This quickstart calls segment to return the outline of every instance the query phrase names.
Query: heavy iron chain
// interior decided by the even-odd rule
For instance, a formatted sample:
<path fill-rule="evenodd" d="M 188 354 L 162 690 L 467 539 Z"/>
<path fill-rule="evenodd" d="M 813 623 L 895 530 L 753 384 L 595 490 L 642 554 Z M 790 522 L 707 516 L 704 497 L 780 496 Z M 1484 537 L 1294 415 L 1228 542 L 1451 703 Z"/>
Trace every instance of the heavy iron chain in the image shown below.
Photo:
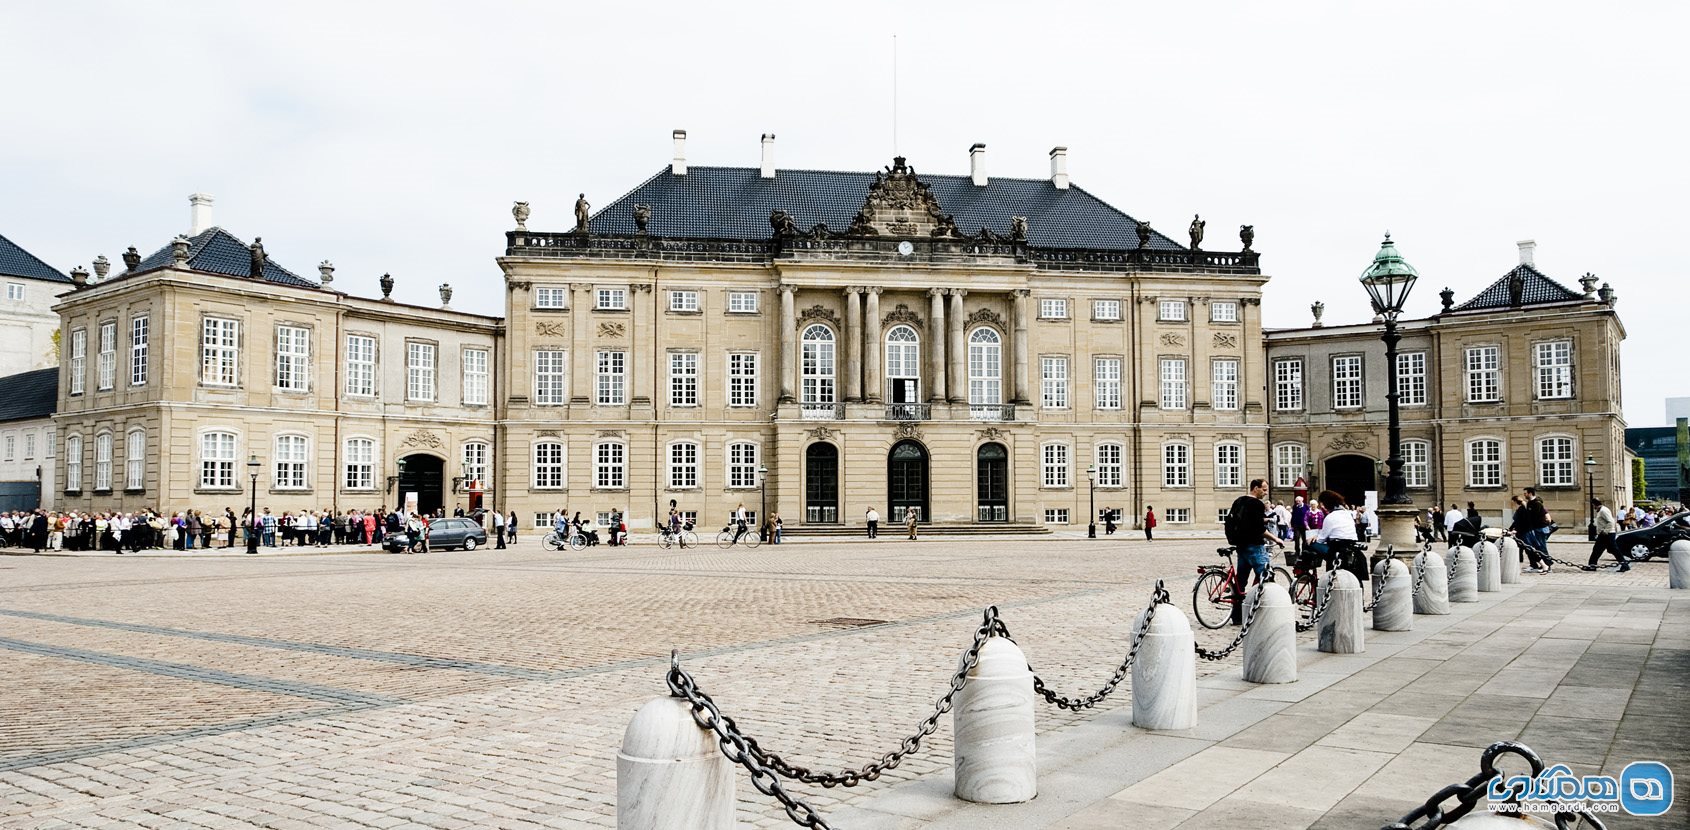
<path fill-rule="evenodd" d="M 1460 548 L 1451 548 L 1448 569 L 1448 578 L 1452 583 L 1455 579 L 1458 563 L 1460 559 Z"/>
<path fill-rule="evenodd" d="M 1488 746 L 1481 755 L 1479 772 L 1462 783 L 1452 784 L 1438 790 L 1423 805 L 1394 823 L 1385 826 L 1381 830 L 1429 830 L 1450 826 L 1473 810 L 1487 796 L 1490 780 L 1502 774 L 1494 767 L 1498 757 L 1505 754 L 1517 755 L 1526 761 L 1534 777 L 1546 768 L 1540 756 L 1527 746 L 1515 741 L 1501 741 Z M 1554 813 L 1554 820 L 1558 830 L 1570 830 L 1583 822 L 1598 830 L 1605 830 L 1605 825 L 1594 815 L 1577 811 L 1567 810 Z M 1496 812 L 1518 817 L 1517 801 L 1512 799 Z M 1457 801 L 1453 806 L 1445 806 L 1452 797 Z"/>
<path fill-rule="evenodd" d="M 1204 660 L 1218 661 L 1230 656 L 1243 642 L 1253 624 L 1257 611 L 1261 605 L 1265 592 L 1258 586 L 1255 600 L 1248 609 L 1237 637 L 1225 648 L 1218 650 L 1208 650 L 1199 645 L 1194 646 L 1196 655 Z M 1272 572 L 1270 568 L 1267 581 L 1272 582 Z"/>
<path fill-rule="evenodd" d="M 1363 608 L 1363 611 L 1371 611 L 1376 605 L 1383 593 L 1390 572 L 1389 563 L 1396 560 L 1396 555 L 1393 547 L 1387 547 L 1386 559 L 1381 560 L 1383 567 L 1374 582 L 1371 601 Z"/>
<path fill-rule="evenodd" d="M 1315 628 L 1323 617 L 1328 607 L 1331 596 L 1336 583 L 1336 569 L 1329 570 L 1328 584 L 1313 613 L 1306 622 L 1300 621 L 1296 623 L 1296 632 L 1306 632 Z"/>
<path fill-rule="evenodd" d="M 1145 637 L 1158 605 L 1171 604 L 1171 598 L 1162 580 L 1157 580 L 1150 602 L 1147 606 L 1144 623 L 1132 637 L 1128 652 L 1109 680 L 1096 692 L 1084 698 L 1066 698 L 1047 688 L 1045 683 L 1035 672 L 1033 682 L 1034 691 L 1050 703 L 1062 709 L 1077 711 L 1094 706 L 1109 696 L 1127 676 Z M 1005 628 L 1003 636 L 1009 636 Z"/>
<path fill-rule="evenodd" d="M 1521 541 L 1516 536 L 1516 544 L 1523 549 L 1537 554 L 1540 558 L 1568 568 L 1582 568 L 1579 564 L 1555 557 L 1551 555 L 1545 550 L 1540 550 Z"/>
<path fill-rule="evenodd" d="M 1424 580 L 1426 559 L 1417 557 L 1415 564 L 1414 580 L 1411 592 L 1411 596 L 1418 596 L 1421 590 Z"/>

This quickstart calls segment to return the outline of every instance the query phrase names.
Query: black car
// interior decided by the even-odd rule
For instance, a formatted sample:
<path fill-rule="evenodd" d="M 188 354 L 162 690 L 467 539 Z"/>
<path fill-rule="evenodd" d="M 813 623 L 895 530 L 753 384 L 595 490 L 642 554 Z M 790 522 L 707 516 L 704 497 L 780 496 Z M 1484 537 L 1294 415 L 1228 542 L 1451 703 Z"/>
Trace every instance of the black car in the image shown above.
<path fill-rule="evenodd" d="M 469 551 L 487 543 L 488 537 L 484 528 L 471 519 L 454 517 L 433 520 L 428 527 L 428 543 L 431 550 L 459 548 Z M 383 542 L 384 548 L 392 552 L 400 552 L 410 548 L 410 532 L 402 531 L 385 536 Z"/>
<path fill-rule="evenodd" d="M 1634 561 L 1642 561 L 1654 556 L 1665 556 L 1672 542 L 1681 539 L 1690 540 L 1690 511 L 1685 511 L 1658 522 L 1653 526 L 1620 533 L 1615 536 L 1610 549 L 1617 555 L 1623 555 Z"/>

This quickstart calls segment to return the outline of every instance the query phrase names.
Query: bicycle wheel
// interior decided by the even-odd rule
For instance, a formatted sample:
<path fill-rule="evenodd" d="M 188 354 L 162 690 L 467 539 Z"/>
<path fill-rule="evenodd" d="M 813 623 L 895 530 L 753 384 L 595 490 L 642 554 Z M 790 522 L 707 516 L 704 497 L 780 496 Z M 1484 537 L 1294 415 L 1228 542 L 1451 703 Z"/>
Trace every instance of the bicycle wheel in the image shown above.
<path fill-rule="evenodd" d="M 683 531 L 680 537 L 680 544 L 682 549 L 691 548 L 696 548 L 699 544 L 699 540 L 697 534 L 691 531 Z"/>
<path fill-rule="evenodd" d="M 1289 591 L 1292 601 L 1296 605 L 1311 608 L 1315 605 L 1318 586 L 1318 578 L 1313 574 L 1305 573 L 1294 576 L 1289 587 Z"/>
<path fill-rule="evenodd" d="M 753 549 L 757 548 L 761 543 L 761 539 L 758 533 L 754 530 L 748 530 L 741 539 L 741 544 Z"/>
<path fill-rule="evenodd" d="M 717 534 L 715 541 L 717 548 L 726 549 L 733 545 L 733 534 L 727 530 L 723 530 Z"/>
<path fill-rule="evenodd" d="M 1193 610 L 1198 621 L 1204 628 L 1217 629 L 1225 625 L 1230 620 L 1232 603 L 1226 599 L 1228 595 L 1225 573 L 1218 570 L 1210 570 L 1199 576 L 1193 588 Z"/>
<path fill-rule="evenodd" d="M 586 537 L 582 534 L 577 533 L 568 538 L 567 543 L 570 548 L 575 551 L 581 551 L 585 549 L 587 545 Z"/>
<path fill-rule="evenodd" d="M 542 540 L 542 545 L 545 550 L 554 552 L 560 549 L 561 545 L 557 536 L 555 533 L 547 533 Z"/>
<path fill-rule="evenodd" d="M 1283 567 L 1275 566 L 1272 568 L 1274 581 L 1283 587 L 1289 589 L 1292 584 L 1292 575 Z"/>
<path fill-rule="evenodd" d="M 660 533 L 659 536 L 658 543 L 661 548 L 667 550 L 671 548 L 673 541 L 673 537 L 667 533 Z"/>

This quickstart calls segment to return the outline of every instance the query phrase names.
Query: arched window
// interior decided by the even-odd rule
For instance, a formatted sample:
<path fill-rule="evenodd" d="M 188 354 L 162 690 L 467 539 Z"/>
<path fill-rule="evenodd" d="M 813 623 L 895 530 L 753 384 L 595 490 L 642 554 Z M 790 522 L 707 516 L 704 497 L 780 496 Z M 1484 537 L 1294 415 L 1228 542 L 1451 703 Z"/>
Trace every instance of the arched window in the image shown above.
<path fill-rule="evenodd" d="M 626 446 L 620 442 L 604 442 L 596 445 L 594 450 L 595 462 L 595 487 L 601 489 L 625 489 L 627 485 L 626 480 Z"/>
<path fill-rule="evenodd" d="M 145 431 L 141 428 L 134 428 L 127 433 L 125 450 L 126 470 L 126 479 L 125 488 L 129 490 L 144 490 L 145 440 Z"/>
<path fill-rule="evenodd" d="M 205 489 L 235 489 L 236 436 L 233 432 L 219 431 L 211 431 L 201 434 L 200 450 L 200 488 Z"/>
<path fill-rule="evenodd" d="M 814 324 L 804 330 L 801 340 L 801 404 L 833 404 L 836 400 L 835 374 L 836 356 L 835 336 L 831 329 L 820 324 Z"/>
<path fill-rule="evenodd" d="M 995 329 L 982 326 L 970 333 L 968 345 L 969 400 L 972 407 L 994 408 L 1002 404 L 1001 337 Z"/>
<path fill-rule="evenodd" d="M 70 491 L 78 491 L 82 490 L 83 444 L 82 436 L 72 435 L 66 438 L 65 448 L 66 464 L 66 489 Z"/>
<path fill-rule="evenodd" d="M 1548 436 L 1537 439 L 1538 484 L 1545 487 L 1560 486 L 1572 486 L 1576 484 L 1574 470 L 1574 440 L 1567 436 Z"/>
<path fill-rule="evenodd" d="M 375 441 L 369 438 L 354 437 L 346 439 L 344 446 L 344 490 L 373 490 L 375 486 L 374 474 L 375 450 Z"/>
<path fill-rule="evenodd" d="M 671 444 L 669 448 L 669 485 L 671 489 L 683 489 L 699 487 L 699 445 L 694 442 L 683 441 Z"/>
<path fill-rule="evenodd" d="M 1095 448 L 1095 483 L 1096 487 L 1117 488 L 1122 486 L 1123 449 L 1120 443 L 1101 443 Z"/>
<path fill-rule="evenodd" d="M 113 436 L 108 432 L 103 432 L 96 436 L 95 457 L 95 491 L 106 491 L 111 489 L 112 477 L 112 466 Z"/>
<path fill-rule="evenodd" d="M 891 404 L 920 403 L 920 350 L 919 337 L 914 329 L 907 325 L 896 325 L 887 332 L 885 340 L 886 384 L 886 401 Z"/>
<path fill-rule="evenodd" d="M 540 441 L 533 445 L 533 464 L 532 479 L 534 489 L 562 489 L 565 483 L 565 449 L 563 443 L 556 441 Z"/>
<path fill-rule="evenodd" d="M 277 489 L 306 489 L 307 473 L 306 467 L 308 455 L 307 438 L 303 435 L 277 435 L 275 439 L 274 470 L 273 487 Z"/>

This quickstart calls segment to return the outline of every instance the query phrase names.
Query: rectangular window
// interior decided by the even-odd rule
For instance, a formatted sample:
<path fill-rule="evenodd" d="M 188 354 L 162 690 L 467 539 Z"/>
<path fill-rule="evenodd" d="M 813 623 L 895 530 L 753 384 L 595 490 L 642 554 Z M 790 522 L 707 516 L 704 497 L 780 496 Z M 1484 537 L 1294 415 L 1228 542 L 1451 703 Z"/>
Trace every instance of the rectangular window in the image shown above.
<path fill-rule="evenodd" d="M 1538 440 L 1539 485 L 1547 487 L 1562 486 L 1571 486 L 1575 485 L 1574 444 L 1572 438 L 1562 437 L 1549 437 Z"/>
<path fill-rule="evenodd" d="M 142 386 L 147 383 L 149 366 L 148 361 L 150 320 L 148 316 L 142 315 L 131 318 L 131 386 Z"/>
<path fill-rule="evenodd" d="M 309 331 L 302 327 L 276 326 L 276 385 L 278 389 L 289 391 L 306 391 L 308 387 L 309 355 Z"/>
<path fill-rule="evenodd" d="M 669 483 L 670 489 L 679 489 L 696 488 L 699 483 L 698 458 L 699 449 L 697 443 L 683 442 L 670 445 Z"/>
<path fill-rule="evenodd" d="M 239 344 L 239 321 L 225 318 L 206 317 L 202 322 L 202 384 L 217 386 L 235 386 L 238 382 Z"/>
<path fill-rule="evenodd" d="M 1215 487 L 1220 488 L 1242 488 L 1242 446 L 1234 443 L 1222 443 L 1215 446 Z"/>
<path fill-rule="evenodd" d="M 1469 487 L 1500 487 L 1502 479 L 1501 442 L 1493 439 L 1479 439 L 1467 443 L 1467 461 L 1468 479 L 1467 483 Z"/>
<path fill-rule="evenodd" d="M 568 288 L 564 286 L 539 286 L 534 289 L 534 307 L 538 309 L 564 309 L 568 307 Z"/>
<path fill-rule="evenodd" d="M 1069 519 L 1070 513 L 1068 508 L 1047 508 L 1044 512 L 1044 519 L 1046 524 L 1060 524 L 1064 525 L 1069 524 Z"/>
<path fill-rule="evenodd" d="M 80 436 L 69 436 L 66 440 L 66 477 L 65 490 L 70 491 L 80 491 L 82 487 L 82 467 L 83 463 L 82 440 Z"/>
<path fill-rule="evenodd" d="M 596 356 L 596 401 L 598 405 L 622 405 L 626 403 L 626 351 L 597 351 Z"/>
<path fill-rule="evenodd" d="M 1533 344 L 1535 384 L 1538 399 L 1568 399 L 1573 396 L 1572 375 L 1572 342 L 1567 339 Z"/>
<path fill-rule="evenodd" d="M 1211 322 L 1238 322 L 1238 303 L 1233 301 L 1216 301 L 1211 304 Z"/>
<path fill-rule="evenodd" d="M 1189 524 L 1191 520 L 1191 515 L 1190 508 L 1184 507 L 1170 507 L 1165 510 L 1164 517 L 1167 523 L 1172 524 Z"/>
<path fill-rule="evenodd" d="M 1400 447 L 1400 454 L 1403 462 L 1402 471 L 1406 486 L 1410 488 L 1429 488 L 1429 443 L 1422 441 L 1404 441 Z"/>
<path fill-rule="evenodd" d="M 627 310 L 627 290 L 623 288 L 600 288 L 596 290 L 596 302 L 595 309 L 600 310 Z"/>
<path fill-rule="evenodd" d="M 1165 300 L 1159 302 L 1159 314 L 1158 318 L 1160 321 L 1181 322 L 1186 320 L 1186 302 L 1182 300 Z"/>
<path fill-rule="evenodd" d="M 484 488 L 487 480 L 490 448 L 487 443 L 477 441 L 466 443 L 463 447 L 462 461 L 463 473 L 466 482 L 481 482 Z"/>
<path fill-rule="evenodd" d="M 1219 359 L 1212 362 L 1212 409 L 1219 411 L 1235 411 L 1239 409 L 1239 399 L 1238 395 L 1240 363 L 1238 359 Z"/>
<path fill-rule="evenodd" d="M 564 446 L 561 442 L 542 442 L 534 445 L 533 454 L 533 488 L 538 489 L 562 489 L 565 481 Z"/>
<path fill-rule="evenodd" d="M 1500 402 L 1500 346 L 1482 346 L 1468 348 L 1465 351 L 1466 386 L 1467 403 Z"/>
<path fill-rule="evenodd" d="M 1099 487 L 1112 488 L 1121 488 L 1123 478 L 1122 445 L 1110 443 L 1098 445 L 1096 449 L 1096 462 L 1095 485 Z"/>
<path fill-rule="evenodd" d="M 1041 361 L 1042 373 L 1042 406 L 1046 409 L 1066 409 L 1069 405 L 1068 357 L 1042 357 Z"/>
<path fill-rule="evenodd" d="M 728 477 L 727 486 L 731 488 L 751 488 L 757 486 L 758 448 L 756 444 L 745 442 L 728 444 Z"/>
<path fill-rule="evenodd" d="M 1426 352 L 1407 352 L 1397 354 L 1397 377 L 1400 406 L 1427 405 Z"/>
<path fill-rule="evenodd" d="M 535 380 L 533 399 L 534 405 L 561 405 L 567 403 L 566 370 L 566 352 L 562 350 L 537 350 L 533 352 Z"/>
<path fill-rule="evenodd" d="M 13 301 L 22 301 L 25 297 L 25 285 L 21 283 L 9 282 L 6 285 L 6 299 Z"/>
<path fill-rule="evenodd" d="M 1070 480 L 1069 447 L 1064 444 L 1046 444 L 1043 448 L 1043 487 L 1064 488 L 1070 486 Z"/>
<path fill-rule="evenodd" d="M 1332 358 L 1332 374 L 1333 408 L 1338 409 L 1356 409 L 1362 407 L 1363 397 L 1362 360 L 1361 355 L 1340 355 Z"/>
<path fill-rule="evenodd" d="M 1066 319 L 1068 315 L 1067 299 L 1063 298 L 1040 298 L 1040 319 Z"/>
<path fill-rule="evenodd" d="M 1274 369 L 1275 409 L 1281 411 L 1293 411 L 1303 409 L 1303 383 L 1301 359 L 1274 360 Z"/>
<path fill-rule="evenodd" d="M 144 490 L 145 446 L 145 432 L 138 429 L 129 432 L 126 437 L 125 455 L 126 465 L 126 478 L 125 489 L 130 490 Z"/>
<path fill-rule="evenodd" d="M 4 436 L 3 443 L 3 460 L 9 462 L 15 460 L 16 438 L 14 434 L 9 433 Z"/>
<path fill-rule="evenodd" d="M 669 295 L 669 308 L 670 312 L 694 313 L 699 311 L 699 295 L 697 291 L 689 290 L 670 290 Z"/>
<path fill-rule="evenodd" d="M 1160 408 L 1172 410 L 1185 409 L 1187 404 L 1186 367 L 1186 360 L 1181 358 L 1160 359 Z"/>
<path fill-rule="evenodd" d="M 1274 488 L 1294 488 L 1296 481 L 1305 474 L 1307 454 L 1305 446 L 1300 444 L 1279 444 L 1274 449 Z"/>
<path fill-rule="evenodd" d="M 432 401 L 436 399 L 436 347 L 431 343 L 411 342 L 407 344 L 407 400 Z"/>
<path fill-rule="evenodd" d="M 489 401 L 490 386 L 489 351 L 484 349 L 465 349 L 462 353 L 462 396 L 464 405 L 487 405 Z"/>
<path fill-rule="evenodd" d="M 85 376 L 86 330 L 79 328 L 71 332 L 70 345 L 69 378 L 70 394 L 79 395 L 84 392 Z"/>
<path fill-rule="evenodd" d="M 222 432 L 208 432 L 201 435 L 201 467 L 199 484 L 202 489 L 233 489 L 235 485 L 236 436 L 232 433 Z"/>
<path fill-rule="evenodd" d="M 305 489 L 307 481 L 306 467 L 307 461 L 307 440 L 305 436 L 295 435 L 282 435 L 275 438 L 275 463 L 273 487 L 277 489 Z"/>
<path fill-rule="evenodd" d="M 1119 410 L 1121 406 L 1121 358 L 1096 358 L 1094 362 L 1096 408 L 1100 410 Z"/>
<path fill-rule="evenodd" d="M 24 460 L 34 460 L 37 448 L 37 434 L 32 430 L 24 433 Z"/>
<path fill-rule="evenodd" d="M 116 350 L 115 339 L 116 322 L 106 322 L 99 325 L 98 380 L 98 391 L 110 390 L 114 387 L 115 363 Z"/>
<path fill-rule="evenodd" d="M 758 357 L 757 353 L 730 353 L 728 357 L 729 407 L 753 407 L 757 405 Z"/>
<path fill-rule="evenodd" d="M 94 487 L 97 492 L 110 490 L 112 482 L 112 462 L 113 438 L 110 433 L 104 433 L 97 436 L 95 451 L 95 482 Z"/>
<path fill-rule="evenodd" d="M 1190 446 L 1180 443 L 1163 445 L 1163 467 L 1164 487 L 1190 487 Z"/>
<path fill-rule="evenodd" d="M 1119 321 L 1121 317 L 1121 305 L 1119 300 L 1093 300 L 1093 319 L 1097 321 Z"/>
<path fill-rule="evenodd" d="M 375 376 L 376 342 L 373 337 L 357 335 L 348 335 L 346 342 L 346 394 L 354 396 L 375 396 Z"/>
<path fill-rule="evenodd" d="M 670 360 L 669 370 L 670 404 L 676 407 L 695 407 L 699 404 L 698 393 L 698 383 L 699 377 L 698 354 L 693 352 L 674 352 L 669 354 Z"/>
<path fill-rule="evenodd" d="M 758 292 L 750 292 L 736 291 L 728 293 L 728 304 L 727 309 L 729 313 L 742 313 L 749 314 L 758 312 Z"/>
<path fill-rule="evenodd" d="M 625 464 L 625 446 L 619 443 L 607 442 L 598 445 L 595 450 L 596 460 L 595 487 L 602 489 L 621 489 L 626 487 Z"/>

